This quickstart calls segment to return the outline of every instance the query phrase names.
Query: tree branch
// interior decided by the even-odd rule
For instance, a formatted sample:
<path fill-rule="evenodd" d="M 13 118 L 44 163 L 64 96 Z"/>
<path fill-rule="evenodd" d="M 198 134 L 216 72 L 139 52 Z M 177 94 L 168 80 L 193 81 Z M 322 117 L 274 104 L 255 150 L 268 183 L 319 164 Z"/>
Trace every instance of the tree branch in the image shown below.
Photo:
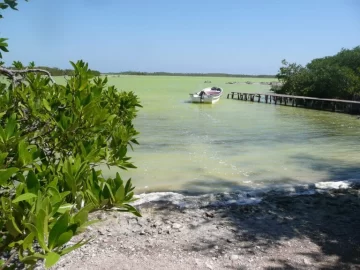
<path fill-rule="evenodd" d="M 47 75 L 54 84 L 55 82 L 50 73 L 46 70 L 42 69 L 38 69 L 34 68 L 34 69 L 15 70 L 9 69 L 2 67 L 0 67 L 0 74 L 3 74 L 7 76 L 13 80 L 14 81 L 16 81 L 16 77 L 17 75 L 21 75 L 29 73 L 41 73 Z"/>
<path fill-rule="evenodd" d="M 11 262 L 15 256 L 16 255 L 16 251 L 13 251 L 13 252 L 6 262 L 1 266 L 0 265 L 0 270 L 2 270 L 6 268 Z"/>

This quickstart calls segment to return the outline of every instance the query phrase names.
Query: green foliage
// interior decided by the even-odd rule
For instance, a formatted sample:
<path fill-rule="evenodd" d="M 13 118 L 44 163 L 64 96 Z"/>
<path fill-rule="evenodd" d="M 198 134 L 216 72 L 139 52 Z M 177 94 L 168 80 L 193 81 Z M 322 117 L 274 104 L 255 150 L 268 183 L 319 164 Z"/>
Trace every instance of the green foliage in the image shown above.
<path fill-rule="evenodd" d="M 341 50 L 337 55 L 312 60 L 310 63 L 303 67 L 294 63 L 290 64 L 284 60 L 277 76 L 278 80 L 282 82 L 283 86 L 272 90 L 277 93 L 308 96 L 323 98 L 355 99 L 359 99 L 360 93 L 360 46 L 350 50 L 346 49 Z"/>
<path fill-rule="evenodd" d="M 101 209 L 131 212 L 140 217 L 137 210 L 129 204 L 133 199 L 133 188 L 130 179 L 124 182 L 118 173 L 115 178 L 105 179 L 98 168 L 100 164 L 122 168 L 135 168 L 127 154 L 127 147 L 137 144 L 135 137 L 138 133 L 133 127 L 132 122 L 140 105 L 136 96 L 131 92 L 120 92 L 113 86 L 108 87 L 106 78 L 94 78 L 86 63 L 80 61 L 72 64 L 74 68 L 74 74 L 65 85 L 51 84 L 49 78 L 34 74 L 27 74 L 25 81 L 15 87 L 2 87 L 0 91 L 0 192 L 2 192 L 0 210 L 0 224 L 1 232 L 0 253 L 12 248 L 17 248 L 22 263 L 33 264 L 39 259 L 45 259 L 46 265 L 51 266 L 63 255 L 87 242 L 87 239 L 63 250 L 63 246 L 86 226 L 89 212 Z M 40 246 L 40 251 L 34 251 L 33 245 L 36 241 Z"/>
<path fill-rule="evenodd" d="M 74 70 L 70 69 L 60 69 L 55 67 L 51 67 L 39 66 L 35 68 L 37 68 L 42 69 L 48 71 L 53 75 L 51 76 L 70 76 L 74 75 Z M 99 71 L 95 70 L 90 70 L 91 73 L 92 71 L 93 76 L 100 76 L 101 74 Z"/>
<path fill-rule="evenodd" d="M 68 244 L 73 236 L 82 232 L 90 224 L 94 222 L 88 220 L 89 213 L 98 210 L 127 211 L 139 216 L 140 214 L 130 203 L 134 200 L 131 179 L 124 181 L 118 173 L 114 178 L 105 179 L 99 167 L 104 164 L 124 169 L 136 168 L 127 154 L 127 149 L 137 143 L 136 137 L 138 133 L 132 123 L 140 106 L 137 96 L 132 92 L 120 92 L 113 86 L 107 86 L 107 78 L 94 77 L 97 73 L 89 69 L 87 64 L 81 61 L 72 64 L 71 76 L 65 85 L 59 85 L 51 82 L 50 78 L 33 72 L 26 72 L 15 78 L 0 64 L 1 72 L 10 82 L 0 84 L 0 254 L 8 254 L 15 250 L 19 260 L 27 266 L 31 267 L 39 260 L 45 260 L 45 266 L 50 267 L 56 263 L 60 257 L 87 243 L 90 239 L 82 239 L 74 245 Z M 17 0 L 6 0 L 0 4 L 0 9 L 12 8 L 16 10 Z M 26 68 L 19 62 L 14 62 L 12 70 L 25 70 L 36 67 L 33 62 Z M 7 52 L 6 39 L 0 39 L 0 51 Z M 0 260 L 0 269 L 9 267 L 8 263 Z"/>

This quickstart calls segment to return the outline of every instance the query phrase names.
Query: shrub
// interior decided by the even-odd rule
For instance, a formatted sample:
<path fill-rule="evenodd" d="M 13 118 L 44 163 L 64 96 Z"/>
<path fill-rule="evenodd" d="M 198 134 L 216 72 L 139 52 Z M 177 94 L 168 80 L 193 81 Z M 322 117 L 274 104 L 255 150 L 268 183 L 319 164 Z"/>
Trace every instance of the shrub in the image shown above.
<path fill-rule="evenodd" d="M 105 179 L 98 165 L 113 166 L 124 169 L 135 167 L 127 155 L 127 149 L 137 143 L 136 138 L 138 134 L 131 123 L 136 116 L 137 108 L 141 106 L 137 97 L 133 92 L 118 91 L 114 86 L 107 86 L 107 78 L 94 77 L 94 74 L 82 60 L 72 64 L 74 72 L 65 85 L 56 84 L 47 71 L 35 68 L 35 64 L 31 63 L 27 68 L 19 62 L 14 62 L 11 70 L 0 65 L 0 74 L 8 79 L 0 84 L 0 254 L 9 254 L 8 262 L 0 261 L 0 269 L 9 267 L 12 258 L 17 255 L 20 261 L 30 267 L 40 260 L 44 259 L 46 268 L 54 265 L 61 256 L 87 243 L 90 239 L 84 239 L 73 245 L 68 245 L 71 238 L 85 229 L 87 225 L 92 224 L 88 220 L 88 213 L 101 209 L 131 212 L 140 217 L 139 212 L 129 204 L 134 200 L 131 179 L 124 181 L 118 173 L 114 178 Z M 0 4 L 1 10 L 8 7 L 16 8 L 16 1 L 8 0 Z M 7 52 L 6 39 L 0 39 L 0 50 Z"/>

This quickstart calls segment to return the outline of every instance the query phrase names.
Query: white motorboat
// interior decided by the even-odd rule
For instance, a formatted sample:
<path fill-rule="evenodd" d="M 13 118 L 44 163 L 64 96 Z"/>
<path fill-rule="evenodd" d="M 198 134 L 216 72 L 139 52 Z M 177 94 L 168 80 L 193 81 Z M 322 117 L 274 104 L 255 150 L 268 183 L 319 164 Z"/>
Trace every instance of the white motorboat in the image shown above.
<path fill-rule="evenodd" d="M 222 88 L 214 87 L 207 87 L 209 88 L 205 88 L 199 92 L 198 92 L 194 94 L 190 94 L 191 101 L 194 103 L 208 103 L 212 104 L 218 101 L 223 93 L 223 89 Z"/>

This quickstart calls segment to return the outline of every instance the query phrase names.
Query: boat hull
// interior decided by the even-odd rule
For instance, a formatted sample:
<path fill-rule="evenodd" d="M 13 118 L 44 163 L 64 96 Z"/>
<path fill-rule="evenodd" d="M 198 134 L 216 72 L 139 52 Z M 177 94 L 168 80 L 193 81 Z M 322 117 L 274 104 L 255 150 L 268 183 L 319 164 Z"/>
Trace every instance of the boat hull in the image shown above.
<path fill-rule="evenodd" d="M 221 90 L 219 91 L 215 91 L 211 89 L 213 88 L 206 88 L 201 91 L 197 93 L 193 94 L 190 94 L 190 101 L 193 103 L 198 103 L 213 104 L 219 101 L 223 92 L 223 89 L 219 88 Z M 205 92 L 202 94 L 200 93 Z"/>

